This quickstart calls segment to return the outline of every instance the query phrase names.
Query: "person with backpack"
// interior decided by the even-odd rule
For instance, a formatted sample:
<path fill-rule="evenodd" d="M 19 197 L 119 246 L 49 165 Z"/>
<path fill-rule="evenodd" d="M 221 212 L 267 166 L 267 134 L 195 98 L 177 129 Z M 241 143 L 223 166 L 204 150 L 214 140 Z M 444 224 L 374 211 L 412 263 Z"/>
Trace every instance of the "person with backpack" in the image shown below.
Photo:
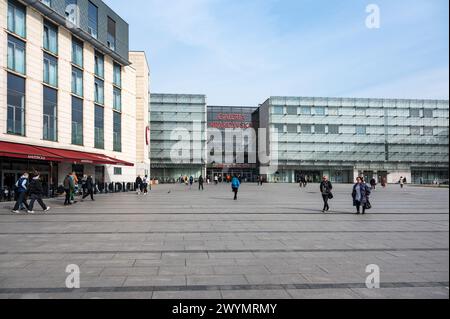
<path fill-rule="evenodd" d="M 86 197 L 90 196 L 92 201 L 95 201 L 94 196 L 94 191 L 95 187 L 94 182 L 92 176 L 88 176 L 90 177 L 87 177 L 85 185 L 86 192 L 83 196 L 82 199 L 83 201 Z"/>
<path fill-rule="evenodd" d="M 51 209 L 43 202 L 42 198 L 44 193 L 42 183 L 41 183 L 39 174 L 33 178 L 29 186 L 29 192 L 31 200 L 30 201 L 28 212 L 29 214 L 33 214 L 35 213 L 33 209 L 34 207 L 34 203 L 37 201 L 39 205 L 40 205 L 44 212 L 47 212 Z"/>
<path fill-rule="evenodd" d="M 237 200 L 237 196 L 241 183 L 240 183 L 238 178 L 236 175 L 232 178 L 231 182 L 232 190 L 234 194 L 234 200 Z"/>
<path fill-rule="evenodd" d="M 359 178 L 358 176 L 356 184 L 353 187 L 352 197 L 353 199 L 353 204 L 357 209 L 357 213 L 355 214 L 361 214 L 361 206 L 362 208 L 362 214 L 365 214 L 366 210 L 371 208 L 371 203 L 370 205 L 369 197 L 371 193 L 371 190 L 360 176 Z"/>
<path fill-rule="evenodd" d="M 29 206 L 26 200 L 26 196 L 28 189 L 28 182 L 29 174 L 25 172 L 21 177 L 16 183 L 15 185 L 17 193 L 18 193 L 18 197 L 14 207 L 12 211 L 13 213 L 18 214 L 20 213 L 19 208 L 20 210 L 20 205 L 24 205 L 27 210 L 30 211 Z"/>
<path fill-rule="evenodd" d="M 333 198 L 333 196 L 332 191 L 333 187 L 332 183 L 328 180 L 328 177 L 324 176 L 323 175 L 323 179 L 321 183 L 320 184 L 320 190 L 324 204 L 324 206 L 322 212 L 324 213 L 330 209 L 329 204 L 329 200 Z"/>
<path fill-rule="evenodd" d="M 64 206 L 72 205 L 71 198 L 72 189 L 74 189 L 74 181 L 71 175 L 69 174 L 68 173 L 63 182 L 63 185 L 65 193 L 65 199 Z"/>

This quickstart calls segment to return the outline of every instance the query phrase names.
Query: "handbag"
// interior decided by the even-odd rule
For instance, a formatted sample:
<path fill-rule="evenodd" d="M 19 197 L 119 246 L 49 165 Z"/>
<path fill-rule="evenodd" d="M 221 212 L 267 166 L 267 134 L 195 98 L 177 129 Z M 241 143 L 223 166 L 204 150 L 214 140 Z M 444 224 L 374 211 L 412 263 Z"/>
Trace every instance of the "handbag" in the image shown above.
<path fill-rule="evenodd" d="M 368 210 L 369 210 L 373 207 L 372 206 L 370 202 L 371 201 L 367 201 L 366 206 L 365 204 L 365 209 Z"/>
<path fill-rule="evenodd" d="M 328 199 L 333 199 L 334 197 L 335 196 L 331 193 L 328 194 Z"/>

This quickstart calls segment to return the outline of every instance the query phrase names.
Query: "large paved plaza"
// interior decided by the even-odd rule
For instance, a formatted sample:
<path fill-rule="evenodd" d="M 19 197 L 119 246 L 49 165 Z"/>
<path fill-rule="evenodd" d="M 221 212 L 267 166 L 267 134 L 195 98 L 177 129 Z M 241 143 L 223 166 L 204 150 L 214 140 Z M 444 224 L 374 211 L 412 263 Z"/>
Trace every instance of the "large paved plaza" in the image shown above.
<path fill-rule="evenodd" d="M 207 186 L 204 192 L 178 185 L 157 185 L 147 197 L 129 193 L 98 196 L 96 202 L 85 201 L 68 208 L 62 207 L 63 199 L 48 201 L 53 208 L 47 216 L 39 212 L 35 216 L 10 214 L 11 203 L 0 203 L 0 298 L 275 298 L 449 298 L 449 189 L 408 187 L 403 190 L 396 186 L 378 190 L 372 196 L 373 209 L 365 217 L 353 214 L 350 185 L 336 185 L 330 213 L 321 214 L 322 203 L 317 184 L 301 190 L 297 185 L 265 185 L 261 187 L 250 184 L 242 186 L 239 200 L 234 202 L 229 185 Z M 381 289 L 366 289 L 366 265 L 377 264 L 381 271 Z M 66 289 L 66 267 L 70 264 L 79 265 L 81 273 L 81 289 Z"/>

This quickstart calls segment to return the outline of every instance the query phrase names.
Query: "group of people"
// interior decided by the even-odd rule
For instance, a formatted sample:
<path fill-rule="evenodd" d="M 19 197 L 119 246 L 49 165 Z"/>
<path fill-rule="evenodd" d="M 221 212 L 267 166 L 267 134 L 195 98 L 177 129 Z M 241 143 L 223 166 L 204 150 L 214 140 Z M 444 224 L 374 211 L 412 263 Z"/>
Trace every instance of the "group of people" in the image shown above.
<path fill-rule="evenodd" d="M 145 175 L 142 179 L 140 175 L 138 175 L 135 182 L 136 186 L 136 192 L 139 196 L 140 194 L 147 195 L 148 195 L 149 181 L 148 175 Z"/>
<path fill-rule="evenodd" d="M 367 185 L 363 177 L 358 177 L 353 187 L 353 190 L 351 195 L 353 200 L 353 205 L 357 210 L 356 214 L 365 214 L 367 210 L 372 208 L 370 201 L 370 196 L 373 189 Z M 328 177 L 324 176 L 322 181 L 320 184 L 320 191 L 323 199 L 324 205 L 322 212 L 324 213 L 330 210 L 329 201 L 335 197 L 332 192 L 333 188 L 332 183 L 328 179 Z"/>
<path fill-rule="evenodd" d="M 78 193 L 79 181 L 77 174 L 73 172 L 66 175 L 64 179 L 63 184 L 65 196 L 64 206 L 69 206 L 76 203 L 75 198 L 75 194 Z M 90 195 L 91 201 L 95 201 L 94 197 L 95 189 L 95 183 L 93 177 L 90 175 L 84 175 L 81 181 L 82 195 L 82 201 Z"/>
<path fill-rule="evenodd" d="M 29 173 L 25 172 L 19 179 L 16 183 L 15 187 L 17 194 L 17 199 L 13 209 L 13 213 L 19 214 L 22 207 L 26 209 L 29 214 L 34 214 L 34 205 L 36 200 L 44 212 L 48 212 L 51 208 L 45 204 L 42 199 L 44 194 L 42 183 L 39 173 L 34 174 L 30 182 L 30 177 Z M 26 201 L 28 196 L 30 198 L 30 202 Z"/>

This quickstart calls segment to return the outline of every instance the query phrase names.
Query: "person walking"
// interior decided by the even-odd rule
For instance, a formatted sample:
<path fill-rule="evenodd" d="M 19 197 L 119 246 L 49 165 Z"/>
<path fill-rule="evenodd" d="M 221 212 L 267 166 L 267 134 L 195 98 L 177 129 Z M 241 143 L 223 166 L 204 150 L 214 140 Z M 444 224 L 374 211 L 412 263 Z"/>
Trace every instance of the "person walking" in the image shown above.
<path fill-rule="evenodd" d="M 234 193 L 234 200 L 237 200 L 237 196 L 241 183 L 240 183 L 238 178 L 236 175 L 232 178 L 231 182 L 232 190 Z"/>
<path fill-rule="evenodd" d="M 30 183 L 29 188 L 29 192 L 31 200 L 30 201 L 28 212 L 30 214 L 34 214 L 34 204 L 37 200 L 38 203 L 41 207 L 44 212 L 47 212 L 51 209 L 42 201 L 43 193 L 44 193 L 42 183 L 41 184 L 39 173 L 38 175 L 34 177 Z"/>
<path fill-rule="evenodd" d="M 70 198 L 71 198 L 71 190 L 73 187 L 73 180 L 70 174 L 69 175 L 68 173 L 63 182 L 63 186 L 65 191 L 65 199 L 64 206 L 72 205 Z"/>
<path fill-rule="evenodd" d="M 142 181 L 143 187 L 142 185 L 143 190 L 143 194 L 146 195 L 148 195 L 148 185 L 149 181 L 148 179 L 148 175 L 145 175 Z"/>
<path fill-rule="evenodd" d="M 356 183 L 353 187 L 352 197 L 353 199 L 353 204 L 357 209 L 358 216 L 361 212 L 361 206 L 362 208 L 362 214 L 365 214 L 366 210 L 371 208 L 371 203 L 370 205 L 369 197 L 371 193 L 371 189 L 365 184 L 363 179 L 361 177 L 357 177 Z"/>
<path fill-rule="evenodd" d="M 404 180 L 403 176 L 401 176 L 399 182 L 401 188 L 403 189 L 404 187 Z"/>
<path fill-rule="evenodd" d="M 376 178 L 372 178 L 370 182 L 371 188 L 372 190 L 376 190 L 376 187 L 377 183 L 375 179 Z"/>
<path fill-rule="evenodd" d="M 214 181 L 215 185 L 219 185 L 218 184 L 219 179 L 217 175 L 214 176 Z"/>
<path fill-rule="evenodd" d="M 73 203 L 75 203 L 75 193 L 77 192 L 78 188 L 78 178 L 76 174 L 76 172 L 72 172 L 71 177 L 73 182 L 72 185 L 70 197 L 70 201 Z"/>
<path fill-rule="evenodd" d="M 324 213 L 330 209 L 329 204 L 329 200 L 333 198 L 333 196 L 332 192 L 333 186 L 331 182 L 329 181 L 327 176 L 323 176 L 323 179 L 321 183 L 320 184 L 320 192 L 321 192 L 324 204 L 324 206 L 322 212 Z"/>
<path fill-rule="evenodd" d="M 204 190 L 204 180 L 202 174 L 199 178 L 198 183 L 199 181 L 199 190 L 202 189 L 200 190 Z"/>
<path fill-rule="evenodd" d="M 92 176 L 88 176 L 86 180 L 86 192 L 83 196 L 82 199 L 83 201 L 86 197 L 90 196 L 92 201 L 95 201 L 94 196 L 94 189 L 95 187 L 94 182 Z"/>
<path fill-rule="evenodd" d="M 12 212 L 19 215 L 20 211 L 19 210 L 21 205 L 24 205 L 27 210 L 30 211 L 29 206 L 26 200 L 26 196 L 28 189 L 28 182 L 29 174 L 25 172 L 19 179 L 16 183 L 15 185 L 18 195 L 18 197 L 13 209 Z"/>
<path fill-rule="evenodd" d="M 143 183 L 142 179 L 140 175 L 138 175 L 135 182 L 136 186 L 136 191 L 137 195 L 140 195 L 142 191 L 142 185 Z"/>
<path fill-rule="evenodd" d="M 193 189 L 192 188 L 194 182 L 194 180 L 193 176 L 190 176 L 189 181 L 189 189 Z"/>
<path fill-rule="evenodd" d="M 82 195 L 84 199 L 85 194 L 87 193 L 87 189 L 86 185 L 87 179 L 88 178 L 87 175 L 83 175 L 83 177 L 81 181 L 82 189 Z"/>

